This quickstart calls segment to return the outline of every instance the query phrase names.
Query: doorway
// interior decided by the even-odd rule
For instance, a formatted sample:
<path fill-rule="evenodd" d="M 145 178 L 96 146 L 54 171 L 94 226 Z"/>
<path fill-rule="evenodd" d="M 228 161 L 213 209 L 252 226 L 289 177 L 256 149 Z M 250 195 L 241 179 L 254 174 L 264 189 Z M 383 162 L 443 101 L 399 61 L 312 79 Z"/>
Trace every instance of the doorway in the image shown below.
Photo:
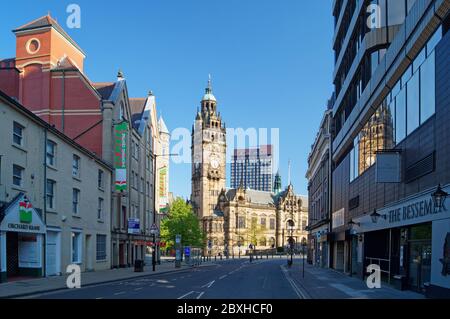
<path fill-rule="evenodd" d="M 432 243 L 431 245 L 432 227 L 431 223 L 430 224 L 412 227 L 410 231 L 409 250 L 409 284 L 411 289 L 419 292 L 424 293 L 426 285 L 430 283 L 431 273 L 431 265 Z"/>
<path fill-rule="evenodd" d="M 7 278 L 16 277 L 20 275 L 19 266 L 18 240 L 18 233 L 16 232 L 7 232 L 6 236 L 7 262 Z"/>
<path fill-rule="evenodd" d="M 123 267 L 125 266 L 125 262 L 124 253 L 125 255 L 124 248 L 124 244 L 122 243 L 120 244 L 119 245 L 119 267 Z"/>
<path fill-rule="evenodd" d="M 90 235 L 86 235 L 86 247 L 85 251 L 86 255 L 86 270 L 89 271 L 93 271 L 93 257 L 92 240 L 92 236 Z"/>

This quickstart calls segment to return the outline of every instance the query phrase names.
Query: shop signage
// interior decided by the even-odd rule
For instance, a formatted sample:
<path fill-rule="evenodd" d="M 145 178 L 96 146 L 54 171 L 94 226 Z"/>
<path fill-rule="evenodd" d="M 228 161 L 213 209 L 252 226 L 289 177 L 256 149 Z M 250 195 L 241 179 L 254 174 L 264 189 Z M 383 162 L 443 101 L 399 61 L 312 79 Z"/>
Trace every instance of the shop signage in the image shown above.
<path fill-rule="evenodd" d="M 450 217 L 450 209 L 449 204 L 444 202 L 443 208 L 436 208 L 431 195 L 432 191 L 431 191 L 417 195 L 410 199 L 388 207 L 378 210 L 376 212 L 385 218 L 379 218 L 378 223 L 373 223 L 370 216 L 366 215 L 356 219 L 354 221 L 360 224 L 356 229 L 358 233 L 379 230 L 389 228 L 399 227 L 416 224 L 429 222 Z M 449 191 L 448 186 L 445 191 Z"/>
<path fill-rule="evenodd" d="M 332 228 L 334 229 L 339 227 L 344 226 L 345 222 L 345 216 L 344 218 L 345 209 L 343 208 L 333 213 L 332 218 Z"/>
<path fill-rule="evenodd" d="M 131 234 L 140 234 L 140 220 L 136 218 L 129 218 L 128 221 L 128 233 Z"/>
<path fill-rule="evenodd" d="M 32 206 L 32 204 L 28 201 L 24 195 L 18 198 L 13 204 L 6 209 L 5 216 L 0 225 L 0 231 L 9 232 L 31 233 L 35 233 L 44 234 L 46 231 L 46 227 L 42 220 L 36 211 Z"/>
<path fill-rule="evenodd" d="M 162 213 L 166 213 L 167 211 L 168 198 L 167 179 L 167 167 L 164 167 L 159 170 L 159 212 Z"/>
<path fill-rule="evenodd" d="M 115 124 L 114 155 L 114 163 L 115 171 L 116 175 L 115 186 L 116 191 L 126 191 L 127 187 L 127 175 L 126 162 L 127 142 L 127 138 L 128 126 L 126 122 L 122 122 L 121 124 Z"/>
<path fill-rule="evenodd" d="M 442 209 L 438 209 L 434 207 L 434 202 L 430 195 L 430 198 L 421 200 L 406 204 L 402 206 L 394 208 L 388 211 L 387 215 L 387 219 L 389 223 L 395 223 L 404 221 L 409 220 L 413 220 L 422 217 L 430 215 L 443 213 L 447 211 L 447 209 L 444 202 Z"/>

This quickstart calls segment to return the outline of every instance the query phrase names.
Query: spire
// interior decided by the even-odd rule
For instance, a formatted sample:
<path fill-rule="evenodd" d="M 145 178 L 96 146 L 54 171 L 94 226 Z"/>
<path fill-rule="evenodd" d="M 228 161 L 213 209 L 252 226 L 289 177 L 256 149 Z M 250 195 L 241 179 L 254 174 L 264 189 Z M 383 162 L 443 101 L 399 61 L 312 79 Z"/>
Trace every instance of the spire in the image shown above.
<path fill-rule="evenodd" d="M 212 85 L 211 74 L 209 74 L 208 77 L 208 84 L 206 89 L 205 90 L 205 94 L 202 100 L 203 101 L 211 101 L 216 102 L 216 99 L 212 92 Z"/>
<path fill-rule="evenodd" d="M 291 184 L 291 160 L 289 160 L 288 163 L 288 186 L 292 185 Z"/>
<path fill-rule="evenodd" d="M 282 183 L 281 176 L 278 170 L 275 176 L 274 187 L 274 193 L 275 195 L 279 194 L 282 190 Z"/>
<path fill-rule="evenodd" d="M 117 76 L 118 80 L 125 78 L 124 77 L 123 73 L 121 69 L 119 69 Z"/>

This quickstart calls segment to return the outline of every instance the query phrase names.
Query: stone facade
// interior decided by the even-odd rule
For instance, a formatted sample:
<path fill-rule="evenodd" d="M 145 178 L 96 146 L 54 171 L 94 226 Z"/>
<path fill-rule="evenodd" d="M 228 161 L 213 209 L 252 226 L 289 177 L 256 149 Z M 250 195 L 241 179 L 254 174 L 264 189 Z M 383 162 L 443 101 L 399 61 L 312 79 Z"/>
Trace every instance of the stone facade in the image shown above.
<path fill-rule="evenodd" d="M 65 273 L 67 265 L 78 264 L 82 271 L 91 271 L 109 269 L 111 264 L 110 244 L 111 190 L 112 167 L 87 150 L 1 92 L 0 97 L 0 134 L 3 138 L 0 148 L 0 243 L 2 278 L 18 276 L 49 276 Z M 18 201 L 30 203 L 32 211 L 29 221 L 16 218 L 20 212 L 17 205 Z"/>

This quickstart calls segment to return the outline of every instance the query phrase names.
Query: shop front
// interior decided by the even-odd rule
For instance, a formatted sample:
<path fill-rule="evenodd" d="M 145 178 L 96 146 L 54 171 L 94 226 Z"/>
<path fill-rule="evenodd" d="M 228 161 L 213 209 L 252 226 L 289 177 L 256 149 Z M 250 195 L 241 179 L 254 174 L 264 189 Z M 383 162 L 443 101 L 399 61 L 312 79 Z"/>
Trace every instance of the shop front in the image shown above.
<path fill-rule="evenodd" d="M 323 268 L 325 267 L 329 267 L 329 249 L 328 240 L 329 234 L 327 225 L 311 230 L 310 246 L 311 248 L 311 261 L 314 266 Z"/>
<path fill-rule="evenodd" d="M 24 194 L 20 194 L 2 209 L 0 224 L 0 282 L 28 277 L 40 277 L 44 276 L 43 264 L 44 248 L 44 240 L 46 232 L 46 227 L 40 216 L 29 201 Z"/>
<path fill-rule="evenodd" d="M 363 241 L 363 253 L 364 257 L 357 261 L 362 272 L 362 278 L 366 275 L 364 269 L 371 264 L 376 264 L 380 266 L 383 280 L 401 289 L 407 289 L 419 292 L 431 297 L 450 297 L 450 268 L 449 264 L 450 234 L 450 205 L 444 200 L 439 208 L 432 196 L 434 189 L 429 191 L 421 193 L 362 217 L 355 219 L 355 231 Z M 445 187 L 444 191 L 449 193 L 450 187 Z"/>

